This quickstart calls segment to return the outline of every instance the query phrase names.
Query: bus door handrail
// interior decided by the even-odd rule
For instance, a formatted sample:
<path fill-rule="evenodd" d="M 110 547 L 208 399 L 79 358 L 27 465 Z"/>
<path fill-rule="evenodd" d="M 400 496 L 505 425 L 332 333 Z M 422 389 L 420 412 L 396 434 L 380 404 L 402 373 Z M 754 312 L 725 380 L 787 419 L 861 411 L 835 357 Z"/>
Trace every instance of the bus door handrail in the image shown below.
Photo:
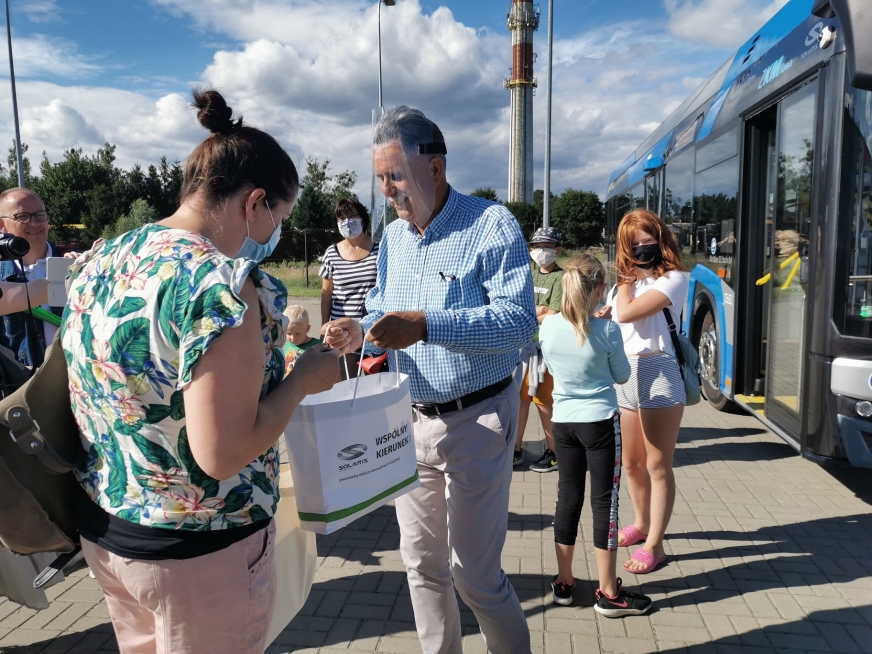
<path fill-rule="evenodd" d="M 792 281 L 800 267 L 801 263 L 798 250 L 797 251 L 780 264 L 780 269 L 785 269 L 790 263 L 795 261 L 794 265 L 785 282 L 781 287 L 782 290 L 786 289 Z M 771 280 L 771 273 L 768 273 L 756 281 L 756 286 L 763 286 Z M 872 276 L 868 276 L 870 280 L 872 280 Z"/>

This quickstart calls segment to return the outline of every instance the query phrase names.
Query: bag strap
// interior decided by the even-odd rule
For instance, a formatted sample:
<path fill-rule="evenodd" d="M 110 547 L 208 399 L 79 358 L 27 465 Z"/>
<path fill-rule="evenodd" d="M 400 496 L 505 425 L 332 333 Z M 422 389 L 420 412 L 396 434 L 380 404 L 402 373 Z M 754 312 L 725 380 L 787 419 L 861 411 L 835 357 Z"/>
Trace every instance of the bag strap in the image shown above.
<path fill-rule="evenodd" d="M 683 351 L 679 340 L 677 328 L 672 318 L 671 313 L 668 307 L 666 307 L 662 310 L 666 319 L 671 337 L 679 364 L 683 375 L 683 369 L 686 364 Z"/>
<path fill-rule="evenodd" d="M 30 415 L 28 410 L 22 406 L 13 406 L 8 409 L 5 417 L 6 423 L 9 427 L 9 435 L 25 454 L 35 456 L 41 465 L 54 474 L 66 474 L 77 467 L 77 463 L 69 462 L 56 452 L 41 434 L 39 425 Z"/>

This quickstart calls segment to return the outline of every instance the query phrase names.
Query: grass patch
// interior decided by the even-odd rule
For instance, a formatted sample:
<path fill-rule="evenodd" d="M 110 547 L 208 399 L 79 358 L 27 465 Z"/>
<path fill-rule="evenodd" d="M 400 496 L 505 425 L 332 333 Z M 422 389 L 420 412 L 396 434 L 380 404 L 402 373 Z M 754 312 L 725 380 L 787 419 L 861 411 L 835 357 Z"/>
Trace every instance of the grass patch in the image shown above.
<path fill-rule="evenodd" d="M 287 287 L 289 296 L 294 297 L 319 297 L 321 293 L 321 280 L 318 274 L 319 264 L 309 264 L 309 286 L 306 285 L 306 272 L 304 263 L 289 261 L 280 263 L 267 263 L 260 266 L 263 271 L 283 281 Z"/>

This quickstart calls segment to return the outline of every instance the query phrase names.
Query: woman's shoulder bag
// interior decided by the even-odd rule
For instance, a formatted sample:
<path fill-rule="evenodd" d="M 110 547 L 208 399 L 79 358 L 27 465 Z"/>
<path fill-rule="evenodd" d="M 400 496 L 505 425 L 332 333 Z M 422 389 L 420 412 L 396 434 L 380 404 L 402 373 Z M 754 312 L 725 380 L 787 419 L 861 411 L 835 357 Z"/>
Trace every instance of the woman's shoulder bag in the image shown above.
<path fill-rule="evenodd" d="M 678 361 L 686 392 L 686 406 L 692 406 L 698 404 L 701 400 L 701 386 L 699 374 L 699 360 L 697 352 L 686 335 L 678 331 L 668 307 L 663 310 Z"/>
<path fill-rule="evenodd" d="M 84 458 L 85 454 L 71 406 L 66 360 L 59 342 L 60 329 L 54 341 L 47 350 L 44 362 L 26 382 L 0 402 L 0 498 L 0 545 L 18 554 L 26 555 L 43 552 L 73 552 L 77 547 L 79 538 L 74 524 L 72 507 L 76 499 L 84 492 L 72 472 Z"/>

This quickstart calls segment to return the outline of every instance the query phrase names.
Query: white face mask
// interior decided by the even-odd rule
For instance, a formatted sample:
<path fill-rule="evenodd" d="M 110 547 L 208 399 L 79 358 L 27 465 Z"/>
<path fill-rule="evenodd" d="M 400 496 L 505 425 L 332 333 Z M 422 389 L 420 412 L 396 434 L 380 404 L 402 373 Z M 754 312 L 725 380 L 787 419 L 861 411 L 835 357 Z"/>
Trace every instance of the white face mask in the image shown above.
<path fill-rule="evenodd" d="M 341 235 L 345 238 L 355 238 L 361 235 L 363 231 L 361 218 L 343 218 L 338 221 L 338 229 Z"/>
<path fill-rule="evenodd" d="M 530 258 L 541 267 L 547 267 L 556 261 L 557 257 L 557 253 L 555 249 L 547 248 L 535 248 L 530 251 Z"/>

